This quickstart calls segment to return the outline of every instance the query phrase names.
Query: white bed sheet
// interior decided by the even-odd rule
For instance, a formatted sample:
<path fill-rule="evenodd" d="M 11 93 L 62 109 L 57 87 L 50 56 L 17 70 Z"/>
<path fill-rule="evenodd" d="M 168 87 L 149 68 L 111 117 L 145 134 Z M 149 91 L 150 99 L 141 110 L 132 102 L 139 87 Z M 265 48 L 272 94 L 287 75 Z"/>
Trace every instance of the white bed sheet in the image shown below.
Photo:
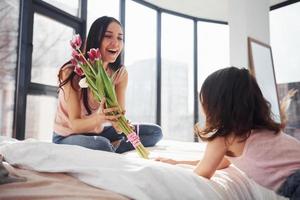
<path fill-rule="evenodd" d="M 90 185 L 116 192 L 134 199 L 140 200 L 161 199 L 179 200 L 186 199 L 234 200 L 253 199 L 257 200 L 274 199 L 286 199 L 277 195 L 273 192 L 260 186 L 250 179 L 242 172 L 232 166 L 224 170 L 218 171 L 211 180 L 203 178 L 194 174 L 190 168 L 181 167 L 144 159 L 138 158 L 136 153 L 133 151 L 123 155 L 101 151 L 91 150 L 77 146 L 67 145 L 60 145 L 32 140 L 16 141 L 2 137 L 0 137 L 0 153 L 4 155 L 6 161 L 12 165 L 16 165 L 21 168 L 34 170 L 42 172 L 66 172 L 84 182 Z M 153 148 L 149 148 L 152 158 L 158 156 L 185 159 L 201 159 L 206 144 L 169 141 L 163 141 Z"/>

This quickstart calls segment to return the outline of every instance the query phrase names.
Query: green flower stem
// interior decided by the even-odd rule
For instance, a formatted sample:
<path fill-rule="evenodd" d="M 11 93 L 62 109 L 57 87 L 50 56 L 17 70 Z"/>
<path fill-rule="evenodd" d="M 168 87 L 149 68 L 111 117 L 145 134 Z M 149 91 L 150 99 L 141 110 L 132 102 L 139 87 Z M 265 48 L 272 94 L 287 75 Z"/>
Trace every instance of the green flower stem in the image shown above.
<path fill-rule="evenodd" d="M 127 137 L 130 133 L 134 132 L 130 126 L 128 125 L 127 120 L 123 114 L 117 121 L 118 123 L 118 125 L 122 131 L 126 136 Z M 148 157 L 149 153 L 147 149 L 143 146 L 141 142 L 140 143 L 139 145 L 135 147 L 140 157 L 144 158 L 145 159 L 149 159 Z M 120 112 L 112 112 L 111 111 L 112 115 L 116 115 Z M 112 107 L 113 106 L 105 105 L 108 107 Z"/>
<path fill-rule="evenodd" d="M 97 91 L 97 89 L 90 78 L 90 77 L 87 76 L 85 77 L 87 82 L 93 91 Z"/>
<path fill-rule="evenodd" d="M 93 68 L 87 60 L 79 48 L 77 49 L 80 54 L 81 54 L 85 61 L 92 71 L 95 76 L 96 76 L 96 73 Z"/>
<path fill-rule="evenodd" d="M 79 62 L 84 72 L 88 85 L 94 96 L 94 98 L 100 102 L 103 97 L 107 97 L 106 98 L 105 108 L 118 107 L 121 112 L 121 110 L 116 97 L 115 89 L 111 80 L 108 76 L 103 68 L 103 64 L 101 60 L 97 60 L 92 64 L 88 61 L 80 50 L 81 49 L 76 49 L 81 55 L 86 63 L 81 63 Z M 117 120 L 118 125 L 122 131 L 126 136 L 126 137 L 134 131 L 129 125 L 124 115 L 120 115 L 122 116 Z M 142 145 L 141 141 L 135 148 L 140 157 L 147 159 L 149 154 L 148 150 Z M 112 116 L 121 113 L 117 111 L 115 112 L 111 112 Z M 96 68 L 93 67 L 96 66 Z"/>
<path fill-rule="evenodd" d="M 128 125 L 126 121 L 127 121 L 125 117 L 123 116 L 121 116 L 119 120 L 118 119 L 119 124 L 123 125 L 121 126 L 123 131 L 126 136 L 131 133 L 134 132 Z M 148 151 L 142 144 L 141 142 L 138 146 L 136 146 L 137 151 L 142 158 L 148 159 L 149 152 Z"/>

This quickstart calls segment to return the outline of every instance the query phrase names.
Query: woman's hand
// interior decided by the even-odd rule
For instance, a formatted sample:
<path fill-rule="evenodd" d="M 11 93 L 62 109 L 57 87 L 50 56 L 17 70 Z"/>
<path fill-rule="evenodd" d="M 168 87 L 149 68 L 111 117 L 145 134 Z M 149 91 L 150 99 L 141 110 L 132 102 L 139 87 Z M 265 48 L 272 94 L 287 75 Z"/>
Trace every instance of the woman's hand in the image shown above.
<path fill-rule="evenodd" d="M 103 97 L 100 103 L 100 106 L 97 112 L 98 115 L 100 120 L 102 123 L 107 122 L 109 122 L 113 124 L 117 121 L 120 116 L 121 118 L 121 114 L 116 114 L 116 115 L 112 112 L 116 112 L 120 109 L 118 107 L 106 108 L 105 109 L 105 105 L 106 99 L 104 98 Z"/>
<path fill-rule="evenodd" d="M 112 125 L 117 133 L 120 134 L 124 133 L 123 132 L 118 123 L 116 122 L 112 122 Z M 125 112 L 125 110 L 120 110 L 122 111 L 118 110 L 119 114 L 124 115 L 125 115 L 126 110 Z"/>
<path fill-rule="evenodd" d="M 168 158 L 159 157 L 155 158 L 155 161 L 163 162 L 166 163 L 174 165 L 178 164 L 179 163 L 175 160 Z"/>
<path fill-rule="evenodd" d="M 124 133 L 123 132 L 121 128 L 119 126 L 117 122 L 112 122 L 112 125 L 117 133 L 120 134 Z"/>

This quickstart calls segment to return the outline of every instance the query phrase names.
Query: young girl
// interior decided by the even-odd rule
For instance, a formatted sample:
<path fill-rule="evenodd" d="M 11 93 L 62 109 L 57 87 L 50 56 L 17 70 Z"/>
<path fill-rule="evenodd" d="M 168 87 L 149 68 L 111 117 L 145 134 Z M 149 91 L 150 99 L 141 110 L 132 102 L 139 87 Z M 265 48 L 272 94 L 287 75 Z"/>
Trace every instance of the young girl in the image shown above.
<path fill-rule="evenodd" d="M 119 115 L 113 116 L 107 114 L 118 109 L 116 108 L 110 108 L 108 109 L 104 107 L 105 99 L 103 98 L 101 103 L 97 102 L 88 88 L 83 88 L 79 87 L 79 82 L 82 77 L 80 73 L 76 73 L 75 66 L 70 62 L 68 62 L 61 67 L 58 77 L 60 82 L 59 89 L 58 106 L 54 125 L 53 142 L 59 144 L 66 144 L 79 145 L 91 149 L 108 151 L 121 153 L 134 149 L 130 142 L 126 142 L 125 134 L 118 134 L 114 127 L 116 121 Z M 125 111 L 125 95 L 128 79 L 128 74 L 126 69 L 121 65 L 121 56 L 123 48 L 123 33 L 120 22 L 111 17 L 104 16 L 95 20 L 90 29 L 86 42 L 85 52 L 87 52 L 92 48 L 99 48 L 103 62 L 103 66 L 109 76 L 113 77 L 113 82 L 120 107 Z M 162 132 L 159 126 L 152 124 L 140 124 L 134 128 L 138 133 L 141 141 L 144 146 L 154 146 L 162 137 Z M 114 126 L 104 126 L 108 122 Z"/>
<path fill-rule="evenodd" d="M 205 118 L 206 116 L 205 128 L 198 131 L 200 138 L 208 141 L 204 156 L 201 161 L 180 161 L 164 158 L 157 158 L 158 161 L 174 164 L 192 164 L 196 165 L 194 172 L 201 176 L 208 178 L 212 177 L 216 170 L 226 168 L 232 163 L 261 185 L 266 187 L 292 199 L 300 199 L 300 142 L 281 131 L 281 125 L 273 121 L 270 109 L 270 103 L 264 98 L 260 89 L 254 77 L 245 69 L 240 69 L 233 67 L 219 70 L 208 76 L 202 86 L 200 93 L 200 101 Z"/>

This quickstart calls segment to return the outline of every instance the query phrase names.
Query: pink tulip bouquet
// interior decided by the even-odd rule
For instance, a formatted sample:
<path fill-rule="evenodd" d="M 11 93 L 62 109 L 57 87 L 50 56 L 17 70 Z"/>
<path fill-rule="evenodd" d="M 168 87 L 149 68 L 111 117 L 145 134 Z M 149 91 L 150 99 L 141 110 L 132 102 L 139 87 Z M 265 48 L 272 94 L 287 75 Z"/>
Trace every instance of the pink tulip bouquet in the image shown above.
<path fill-rule="evenodd" d="M 103 67 L 103 63 L 101 59 L 101 55 L 99 49 L 92 48 L 87 52 L 88 56 L 88 59 L 84 56 L 80 49 L 82 41 L 79 35 L 77 33 L 70 42 L 73 49 L 71 62 L 75 66 L 74 70 L 79 76 L 83 77 L 79 83 L 80 87 L 88 87 L 92 92 L 97 101 L 100 102 L 102 98 L 106 98 L 106 108 L 119 107 L 119 112 L 114 112 L 109 114 L 115 115 L 122 112 L 117 100 L 115 90 L 113 83 L 111 79 L 107 74 Z M 117 125 L 120 129 L 126 136 L 128 140 L 134 147 L 138 153 L 140 157 L 148 159 L 149 152 L 143 145 L 140 141 L 139 137 L 134 131 L 128 121 L 123 114 L 118 118 Z"/>

